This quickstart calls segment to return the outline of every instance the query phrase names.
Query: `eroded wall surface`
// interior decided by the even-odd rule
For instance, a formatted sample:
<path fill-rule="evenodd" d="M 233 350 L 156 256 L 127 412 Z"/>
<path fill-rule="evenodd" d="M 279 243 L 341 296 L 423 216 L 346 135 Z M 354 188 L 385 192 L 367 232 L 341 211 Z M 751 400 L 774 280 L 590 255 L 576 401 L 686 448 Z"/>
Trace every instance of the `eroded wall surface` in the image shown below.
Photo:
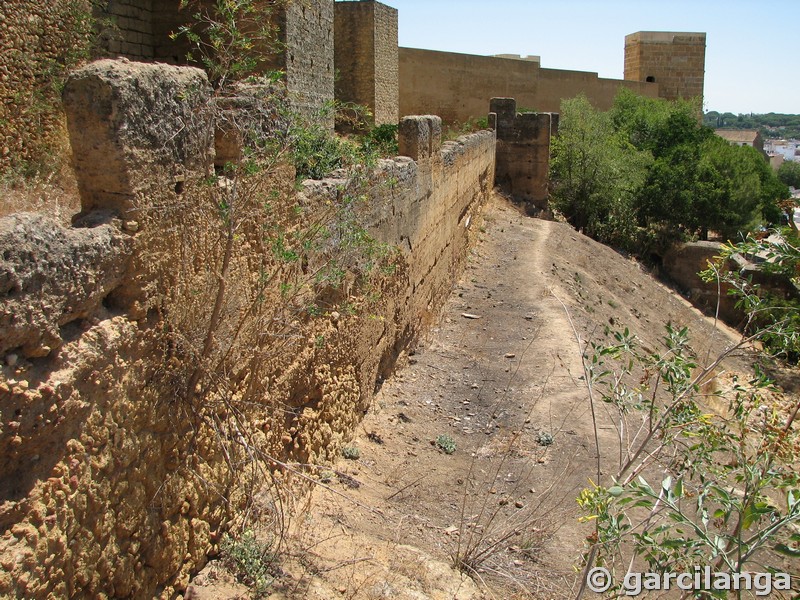
<path fill-rule="evenodd" d="M 31 0 L 0 1 L 0 167 L 12 164 L 23 169 L 26 163 L 46 156 L 61 141 L 62 115 L 58 107 L 58 82 L 64 74 L 64 69 L 78 61 L 87 47 L 89 29 L 85 26 L 92 9 L 89 0 L 54 0 L 50 3 Z"/>
<path fill-rule="evenodd" d="M 495 136 L 487 131 L 442 144 L 438 117 L 413 118 L 402 125 L 401 146 L 408 156 L 383 161 L 351 199 L 341 197 L 352 183 L 344 178 L 305 182 L 296 193 L 292 168 L 279 167 L 254 183 L 251 212 L 233 213 L 230 181 L 208 179 L 214 155 L 214 114 L 201 109 L 211 90 L 198 69 L 106 61 L 77 72 L 67 85 L 66 99 L 73 140 L 84 155 L 78 173 L 84 195 L 83 212 L 75 227 L 64 228 L 42 216 L 14 215 L 0 221 L 0 339 L 4 340 L 0 398 L 0 558 L 0 596 L 33 598 L 122 597 L 173 597 L 217 549 L 228 524 L 241 510 L 275 513 L 294 471 L 315 477 L 315 467 L 339 452 L 370 403 L 377 383 L 390 372 L 396 356 L 433 319 L 464 262 L 475 218 L 493 182 Z M 340 218 L 326 223 L 330 233 L 302 258 L 281 252 L 294 234 L 323 217 L 333 206 Z M 385 246 L 352 247 L 349 215 Z M 190 117 L 174 104 L 175 98 L 194 98 Z M 313 277 L 334 260 L 337 276 Z M 107 164 L 106 174 L 91 169 L 94 162 Z"/>
<path fill-rule="evenodd" d="M 440 115 L 445 122 L 453 123 L 483 116 L 490 99 L 494 97 L 515 98 L 520 109 L 541 112 L 559 112 L 561 100 L 583 92 L 600 111 L 610 108 L 617 90 L 624 87 L 646 96 L 658 97 L 658 86 L 644 82 L 602 79 L 595 73 L 542 69 L 537 62 L 405 48 L 399 48 L 400 115 L 430 113 Z"/>

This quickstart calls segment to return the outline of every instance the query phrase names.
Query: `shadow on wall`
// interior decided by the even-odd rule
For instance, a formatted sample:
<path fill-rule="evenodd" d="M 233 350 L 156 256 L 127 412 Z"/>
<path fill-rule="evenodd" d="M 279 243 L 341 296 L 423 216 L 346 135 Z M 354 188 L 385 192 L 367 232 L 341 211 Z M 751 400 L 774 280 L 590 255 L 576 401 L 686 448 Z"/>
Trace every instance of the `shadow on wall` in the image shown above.
<path fill-rule="evenodd" d="M 535 216 L 550 217 L 548 188 L 551 139 L 557 133 L 559 117 L 557 113 L 517 113 L 515 98 L 493 98 L 490 103 L 490 114 L 494 115 L 493 127 L 496 131 L 497 140 L 496 159 L 496 176 L 495 183 L 501 191 L 510 196 L 514 201 L 522 204 L 530 215 Z"/>

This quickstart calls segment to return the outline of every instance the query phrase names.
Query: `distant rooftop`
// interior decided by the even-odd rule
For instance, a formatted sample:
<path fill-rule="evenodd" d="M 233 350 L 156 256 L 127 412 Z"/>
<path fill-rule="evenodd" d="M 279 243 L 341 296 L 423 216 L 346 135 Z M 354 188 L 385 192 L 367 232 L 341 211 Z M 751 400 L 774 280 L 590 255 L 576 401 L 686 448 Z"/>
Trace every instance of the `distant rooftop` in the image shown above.
<path fill-rule="evenodd" d="M 533 55 L 523 56 L 516 54 L 498 54 L 493 57 L 502 58 L 520 60 L 528 61 L 532 62 L 541 63 L 541 57 Z"/>
<path fill-rule="evenodd" d="M 745 130 L 723 129 L 716 129 L 715 133 L 721 137 L 733 143 L 742 143 L 753 144 L 756 138 L 759 134 L 759 130 Z"/>

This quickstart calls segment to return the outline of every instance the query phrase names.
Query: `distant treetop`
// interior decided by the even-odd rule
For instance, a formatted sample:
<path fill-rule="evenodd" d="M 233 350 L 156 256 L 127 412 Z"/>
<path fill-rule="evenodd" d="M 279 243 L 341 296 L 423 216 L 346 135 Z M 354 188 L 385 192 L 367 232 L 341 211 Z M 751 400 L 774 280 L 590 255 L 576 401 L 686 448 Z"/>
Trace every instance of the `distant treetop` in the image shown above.
<path fill-rule="evenodd" d="M 714 110 L 704 113 L 703 124 L 712 128 L 745 129 L 758 129 L 764 139 L 775 139 L 779 138 L 794 139 L 800 139 L 800 115 L 792 114 L 769 113 L 765 114 L 742 114 L 736 115 L 730 112 L 720 113 Z"/>

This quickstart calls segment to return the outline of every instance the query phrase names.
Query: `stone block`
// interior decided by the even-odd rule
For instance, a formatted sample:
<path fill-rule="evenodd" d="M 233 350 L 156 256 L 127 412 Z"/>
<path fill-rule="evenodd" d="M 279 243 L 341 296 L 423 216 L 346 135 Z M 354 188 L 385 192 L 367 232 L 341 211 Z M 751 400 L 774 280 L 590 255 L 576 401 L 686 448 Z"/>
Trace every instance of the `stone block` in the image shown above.
<path fill-rule="evenodd" d="M 440 117 L 433 115 L 405 117 L 401 120 L 398 133 L 399 153 L 403 156 L 407 156 L 416 161 L 429 160 L 437 154 L 441 148 L 442 123 Z"/>
<path fill-rule="evenodd" d="M 498 139 L 502 139 L 513 132 L 516 115 L 516 100 L 512 98 L 492 98 L 490 101 L 490 113 L 495 113 L 496 117 L 496 127 Z"/>
<path fill-rule="evenodd" d="M 65 228 L 52 218 L 41 214 L 19 213 L 0 220 L 0 354 L 16 349 L 28 358 L 45 356 L 62 344 L 62 328 L 73 321 L 89 318 L 100 310 L 104 298 L 121 284 L 132 249 L 132 238 L 108 223 L 90 228 Z"/>
<path fill-rule="evenodd" d="M 67 81 L 63 97 L 83 212 L 104 208 L 126 218 L 136 218 L 132 213 L 162 199 L 173 190 L 176 181 L 203 176 L 209 172 L 213 159 L 214 128 L 208 105 L 211 89 L 204 71 L 195 68 L 131 62 L 124 60 L 99 60 L 74 72 Z"/>

